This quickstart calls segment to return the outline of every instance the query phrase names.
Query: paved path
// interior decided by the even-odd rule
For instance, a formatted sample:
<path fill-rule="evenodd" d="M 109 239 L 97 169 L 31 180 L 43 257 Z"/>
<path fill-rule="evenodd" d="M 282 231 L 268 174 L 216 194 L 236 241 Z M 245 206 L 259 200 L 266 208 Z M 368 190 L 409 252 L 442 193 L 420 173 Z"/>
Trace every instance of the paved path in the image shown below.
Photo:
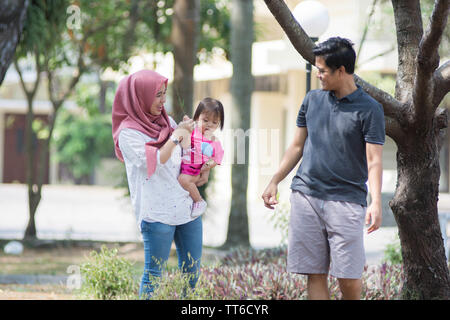
<path fill-rule="evenodd" d="M 43 239 L 61 239 L 115 241 L 141 241 L 141 236 L 139 232 L 132 212 L 129 198 L 123 197 L 123 191 L 107 187 L 87 186 L 48 185 L 43 187 L 43 197 L 37 212 L 36 219 L 38 238 Z M 22 238 L 28 219 L 27 198 L 26 186 L 14 184 L 0 184 L 0 238 L 7 239 L 18 239 Z M 275 229 L 270 219 L 273 212 L 263 206 L 262 201 L 250 202 L 248 207 L 249 215 L 250 240 L 253 247 L 258 248 L 273 247 L 279 245 L 282 237 L 279 231 Z M 218 246 L 225 242 L 230 204 L 228 200 L 218 198 L 213 200 L 204 219 L 204 244 L 208 246 Z M 386 245 L 394 242 L 397 234 L 397 227 L 384 227 L 368 236 L 365 232 L 365 242 L 367 264 L 377 264 L 381 262 Z M 444 209 L 450 209 L 450 195 L 441 196 L 440 206 Z"/>

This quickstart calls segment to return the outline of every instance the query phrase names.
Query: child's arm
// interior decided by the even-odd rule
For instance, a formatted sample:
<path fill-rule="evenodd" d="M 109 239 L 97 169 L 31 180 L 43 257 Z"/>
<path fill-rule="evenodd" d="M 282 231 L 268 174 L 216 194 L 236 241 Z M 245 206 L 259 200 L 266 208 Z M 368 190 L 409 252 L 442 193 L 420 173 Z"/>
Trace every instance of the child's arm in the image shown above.
<path fill-rule="evenodd" d="M 215 167 L 217 164 L 213 159 L 209 159 L 208 161 L 204 163 L 202 167 L 200 172 L 205 172 L 203 171 L 209 170 Z"/>
<path fill-rule="evenodd" d="M 200 176 L 196 183 L 195 183 L 197 187 L 199 187 L 203 185 L 208 182 L 210 170 L 206 170 L 202 172 L 201 171 Z"/>

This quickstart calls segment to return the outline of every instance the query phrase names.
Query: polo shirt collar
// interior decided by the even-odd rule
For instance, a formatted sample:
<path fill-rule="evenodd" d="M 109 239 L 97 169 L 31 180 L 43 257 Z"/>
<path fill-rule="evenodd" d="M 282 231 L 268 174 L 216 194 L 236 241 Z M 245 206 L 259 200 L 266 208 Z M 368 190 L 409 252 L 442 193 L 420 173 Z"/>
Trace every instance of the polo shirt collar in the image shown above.
<path fill-rule="evenodd" d="M 345 99 L 351 102 L 355 101 L 360 95 L 362 91 L 361 87 L 357 84 L 356 85 L 357 89 L 355 91 L 348 95 L 341 98 L 342 99 L 337 99 L 337 98 L 333 91 L 329 91 L 329 93 L 334 99 L 342 101 Z"/>

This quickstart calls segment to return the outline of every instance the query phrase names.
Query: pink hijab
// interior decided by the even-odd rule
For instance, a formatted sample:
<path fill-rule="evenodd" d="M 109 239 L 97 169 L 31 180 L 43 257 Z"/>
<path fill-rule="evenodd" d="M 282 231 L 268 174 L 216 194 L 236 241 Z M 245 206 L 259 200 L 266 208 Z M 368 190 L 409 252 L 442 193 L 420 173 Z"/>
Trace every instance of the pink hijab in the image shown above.
<path fill-rule="evenodd" d="M 115 153 L 119 160 L 124 161 L 118 142 L 120 131 L 125 128 L 130 128 L 135 129 L 157 140 L 145 144 L 148 178 L 155 172 L 157 160 L 156 157 L 158 149 L 164 145 L 173 131 L 167 114 L 164 107 L 161 114 L 157 116 L 150 114 L 150 108 L 162 84 L 167 85 L 168 79 L 153 71 L 149 70 L 142 70 L 128 76 L 120 81 L 113 104 L 112 115 L 112 133 L 115 145 Z"/>

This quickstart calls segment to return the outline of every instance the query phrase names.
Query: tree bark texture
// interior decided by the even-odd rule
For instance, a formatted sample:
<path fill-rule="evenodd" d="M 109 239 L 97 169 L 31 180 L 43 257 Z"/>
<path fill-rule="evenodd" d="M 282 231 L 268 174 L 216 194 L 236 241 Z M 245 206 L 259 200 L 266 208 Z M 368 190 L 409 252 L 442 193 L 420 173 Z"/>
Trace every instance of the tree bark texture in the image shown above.
<path fill-rule="evenodd" d="M 177 122 L 181 121 L 184 115 L 192 116 L 193 106 L 193 95 L 194 85 L 193 72 L 196 61 L 196 56 L 198 44 L 198 40 L 200 16 L 200 0 L 176 0 L 173 8 L 174 12 L 172 20 L 172 29 L 171 40 L 173 45 L 174 65 L 174 76 L 172 86 L 172 94 L 173 114 L 174 118 Z"/>
<path fill-rule="evenodd" d="M 449 295 L 449 285 L 450 281 L 438 216 L 437 203 L 439 192 L 439 175 L 440 177 L 438 135 L 431 133 L 429 135 L 419 138 L 412 133 L 406 142 L 398 146 L 397 159 L 398 181 L 394 199 L 390 202 L 399 230 L 405 274 L 405 281 L 403 293 L 403 297 L 407 299 L 430 299 L 439 298 L 446 299 Z"/>
<path fill-rule="evenodd" d="M 409 299 L 450 299 L 450 279 L 438 217 L 437 203 L 439 192 L 439 155 L 443 131 L 448 125 L 448 112 L 446 108 L 438 108 L 443 98 L 450 90 L 450 61 L 440 64 L 438 50 L 443 31 L 447 25 L 450 4 L 448 0 L 436 0 L 427 30 L 423 30 L 419 0 L 392 0 L 397 34 L 398 62 L 395 97 L 369 84 L 355 74 L 355 82 L 383 106 L 386 125 L 386 134 L 394 140 L 398 148 L 397 157 L 397 183 L 395 195 L 390 204 L 398 226 L 405 272 L 405 283 L 403 289 L 403 297 Z M 309 39 L 300 31 L 301 27 L 293 18 L 286 4 L 282 1 L 264 0 L 269 9 L 282 27 L 297 50 L 307 61 L 312 62 Z"/>
<path fill-rule="evenodd" d="M 251 96 L 253 91 L 253 79 L 251 65 L 253 36 L 253 1 L 245 0 L 232 0 L 231 25 L 231 61 L 233 65 L 233 73 L 231 81 L 232 107 L 231 121 L 233 130 L 237 133 L 243 133 L 236 140 L 234 152 L 234 162 L 232 166 L 232 195 L 228 229 L 225 246 L 229 247 L 238 246 L 250 246 L 247 207 L 248 168 L 249 154 L 249 139 L 248 135 L 242 136 L 250 127 Z M 244 163 L 238 162 L 238 155 L 243 153 L 245 152 Z"/>
<path fill-rule="evenodd" d="M 6 73 L 13 59 L 17 44 L 18 44 L 23 27 L 26 16 L 29 0 L 23 0 L 19 1 L 15 0 L 4 0 L 0 2 L 0 86 L 3 81 Z"/>

